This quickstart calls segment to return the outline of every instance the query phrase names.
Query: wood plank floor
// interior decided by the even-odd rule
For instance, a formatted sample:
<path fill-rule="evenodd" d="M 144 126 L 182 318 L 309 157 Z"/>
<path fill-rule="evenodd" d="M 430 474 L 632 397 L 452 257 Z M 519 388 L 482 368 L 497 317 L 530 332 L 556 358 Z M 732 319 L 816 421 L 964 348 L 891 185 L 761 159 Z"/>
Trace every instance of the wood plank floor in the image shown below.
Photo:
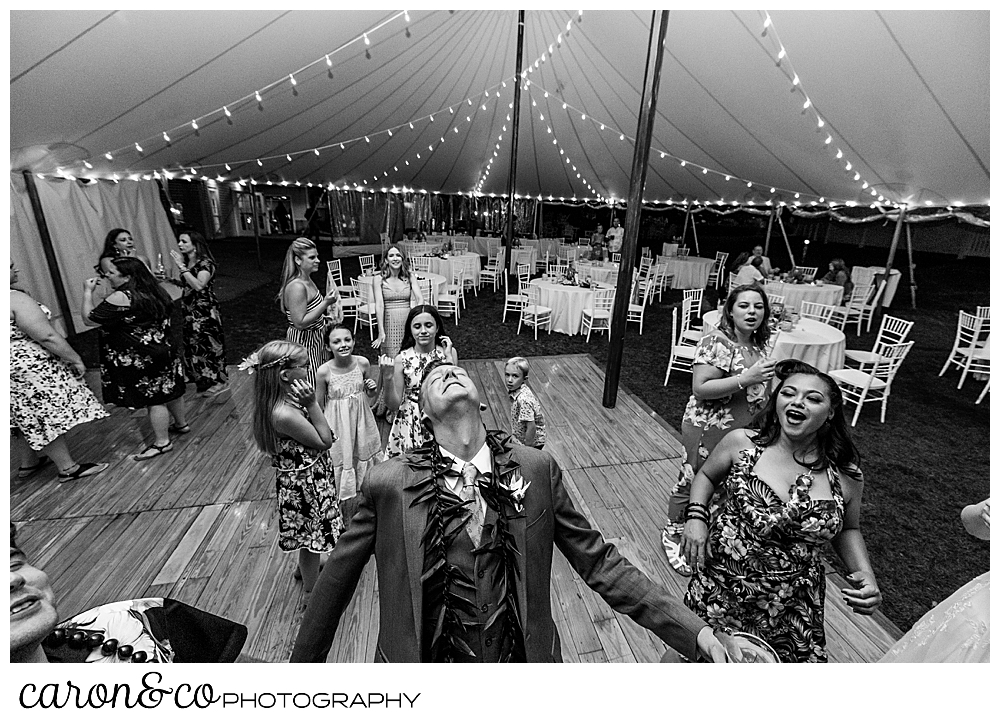
<path fill-rule="evenodd" d="M 150 435 L 145 413 L 114 409 L 110 418 L 73 430 L 68 439 L 77 459 L 110 461 L 112 467 L 98 478 L 60 485 L 50 469 L 25 482 L 16 480 L 17 459 L 11 459 L 11 518 L 18 526 L 20 544 L 53 581 L 63 618 L 103 602 L 152 595 L 172 597 L 246 624 L 250 632 L 244 654 L 265 662 L 287 661 L 308 598 L 292 577 L 297 557 L 278 550 L 274 476 L 267 459 L 257 451 L 250 436 L 250 378 L 232 369 L 233 399 L 217 405 L 189 394 L 192 433 L 176 438 L 174 452 L 141 464 L 129 457 L 144 447 Z M 562 466 L 567 487 L 579 508 L 634 564 L 675 594 L 682 595 L 687 582 L 670 568 L 660 547 L 659 529 L 666 516 L 668 487 L 677 477 L 682 451 L 678 438 L 636 398 L 623 391 L 614 410 L 601 406 L 604 372 L 586 355 L 531 358 L 531 383 L 547 416 L 548 449 Z M 657 637 L 612 610 L 590 590 L 557 552 L 553 568 L 552 605 L 567 662 L 655 662 L 666 650 Z M 827 579 L 827 628 L 831 661 L 856 662 L 877 660 L 901 634 L 883 615 L 868 619 L 850 613 L 838 592 L 845 582 L 832 572 Z M 378 591 L 373 561 L 366 570 L 332 648 L 330 662 L 369 662 L 373 657 L 378 625 Z M 488 426 L 509 430 L 509 403 L 502 376 L 503 360 L 463 360 L 489 408 L 484 414 Z"/>

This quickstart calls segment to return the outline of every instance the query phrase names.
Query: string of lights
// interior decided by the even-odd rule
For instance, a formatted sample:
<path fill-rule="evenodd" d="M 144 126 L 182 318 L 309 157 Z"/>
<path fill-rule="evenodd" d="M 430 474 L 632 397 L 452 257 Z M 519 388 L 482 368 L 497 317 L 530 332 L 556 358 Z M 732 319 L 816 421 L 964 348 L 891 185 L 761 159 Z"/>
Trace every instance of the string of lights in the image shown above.
<path fill-rule="evenodd" d="M 768 11 L 760 11 L 763 18 L 762 36 L 770 41 L 774 49 L 776 68 L 791 82 L 791 91 L 800 95 L 803 100 L 800 114 L 804 115 L 808 112 L 814 120 L 816 132 L 825 135 L 823 146 L 832 154 L 835 161 L 843 163 L 844 172 L 850 176 L 854 182 L 859 184 L 860 191 L 866 191 L 879 202 L 895 205 L 893 201 L 880 194 L 862 175 L 860 171 L 851 160 L 845 157 L 845 153 L 834 141 L 833 133 L 827 128 L 827 124 L 815 106 L 793 64 L 784 45 L 781 41 L 776 27 Z M 873 209 L 878 204 L 872 203 Z"/>
<path fill-rule="evenodd" d="M 256 104 L 259 110 L 263 110 L 263 97 L 265 93 L 287 83 L 294 94 L 298 95 L 296 75 L 301 75 L 313 67 L 323 63 L 327 66 L 329 77 L 333 77 L 333 56 L 359 42 L 363 42 L 366 47 L 366 58 L 372 59 L 368 48 L 371 44 L 369 36 L 403 16 L 407 25 L 410 20 L 408 11 L 404 10 L 394 14 L 371 28 L 304 66 L 261 87 L 253 93 L 228 102 L 217 108 L 197 116 L 190 123 L 181 125 L 165 130 L 158 134 L 144 138 L 122 147 L 108 151 L 103 156 L 111 162 L 116 155 L 128 150 L 134 150 L 141 158 L 145 152 L 142 143 L 149 145 L 150 140 L 162 139 L 167 147 L 184 138 L 198 134 L 200 122 L 203 126 L 206 121 L 220 116 L 225 117 L 228 124 L 233 124 L 231 108 L 236 109 L 249 106 L 251 102 Z M 92 165 L 85 163 L 86 169 L 91 169 Z M 188 132 L 183 136 L 178 135 L 182 131 Z"/>

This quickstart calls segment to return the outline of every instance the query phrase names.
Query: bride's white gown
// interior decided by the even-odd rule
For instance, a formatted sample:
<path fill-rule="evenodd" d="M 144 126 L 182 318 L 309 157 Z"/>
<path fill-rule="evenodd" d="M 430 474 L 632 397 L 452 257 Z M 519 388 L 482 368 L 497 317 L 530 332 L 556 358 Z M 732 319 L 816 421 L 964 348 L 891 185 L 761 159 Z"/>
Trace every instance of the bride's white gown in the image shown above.
<path fill-rule="evenodd" d="M 879 662 L 927 662 L 940 663 L 963 662 L 990 662 L 990 627 L 989 623 L 990 575 L 988 571 L 968 583 L 923 616 L 904 637 L 899 640 Z"/>

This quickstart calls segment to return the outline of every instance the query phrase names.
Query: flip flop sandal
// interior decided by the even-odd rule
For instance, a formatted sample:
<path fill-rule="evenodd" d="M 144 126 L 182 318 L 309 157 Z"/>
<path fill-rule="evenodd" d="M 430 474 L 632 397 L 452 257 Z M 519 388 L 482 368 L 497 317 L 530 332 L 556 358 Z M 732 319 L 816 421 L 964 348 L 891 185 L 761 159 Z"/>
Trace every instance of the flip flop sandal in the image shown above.
<path fill-rule="evenodd" d="M 190 424 L 180 425 L 175 424 L 177 423 L 172 423 L 168 428 L 168 432 L 176 434 L 181 435 L 187 434 L 191 432 L 191 428 Z"/>
<path fill-rule="evenodd" d="M 145 461 L 166 453 L 172 451 L 173 447 L 172 442 L 169 442 L 164 445 L 160 446 L 153 443 L 142 452 L 132 457 L 136 461 Z"/>
<path fill-rule="evenodd" d="M 28 466 L 20 466 L 18 472 L 18 479 L 25 479 L 33 475 L 51 462 L 50 458 L 44 455 L 40 455 L 36 464 Z"/>
<path fill-rule="evenodd" d="M 68 482 L 99 474 L 104 471 L 109 467 L 109 463 L 79 463 L 74 471 L 70 473 L 58 473 L 58 482 Z"/>
<path fill-rule="evenodd" d="M 668 562 L 674 570 L 683 576 L 691 576 L 692 572 L 684 557 L 680 555 L 680 545 L 669 538 L 669 537 L 664 529 L 661 539 L 663 547 L 667 556 Z"/>

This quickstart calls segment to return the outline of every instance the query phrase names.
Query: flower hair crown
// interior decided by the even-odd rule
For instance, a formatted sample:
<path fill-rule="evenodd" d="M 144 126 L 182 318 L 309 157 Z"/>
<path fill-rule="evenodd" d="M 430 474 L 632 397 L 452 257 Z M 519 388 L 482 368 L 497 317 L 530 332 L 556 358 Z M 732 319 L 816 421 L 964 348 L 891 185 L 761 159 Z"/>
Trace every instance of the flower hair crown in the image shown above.
<path fill-rule="evenodd" d="M 255 351 L 241 362 L 237 368 L 242 371 L 247 371 L 250 376 L 256 371 L 280 365 L 287 361 L 291 357 L 287 354 L 269 362 L 262 364 L 259 359 L 258 353 Z"/>

